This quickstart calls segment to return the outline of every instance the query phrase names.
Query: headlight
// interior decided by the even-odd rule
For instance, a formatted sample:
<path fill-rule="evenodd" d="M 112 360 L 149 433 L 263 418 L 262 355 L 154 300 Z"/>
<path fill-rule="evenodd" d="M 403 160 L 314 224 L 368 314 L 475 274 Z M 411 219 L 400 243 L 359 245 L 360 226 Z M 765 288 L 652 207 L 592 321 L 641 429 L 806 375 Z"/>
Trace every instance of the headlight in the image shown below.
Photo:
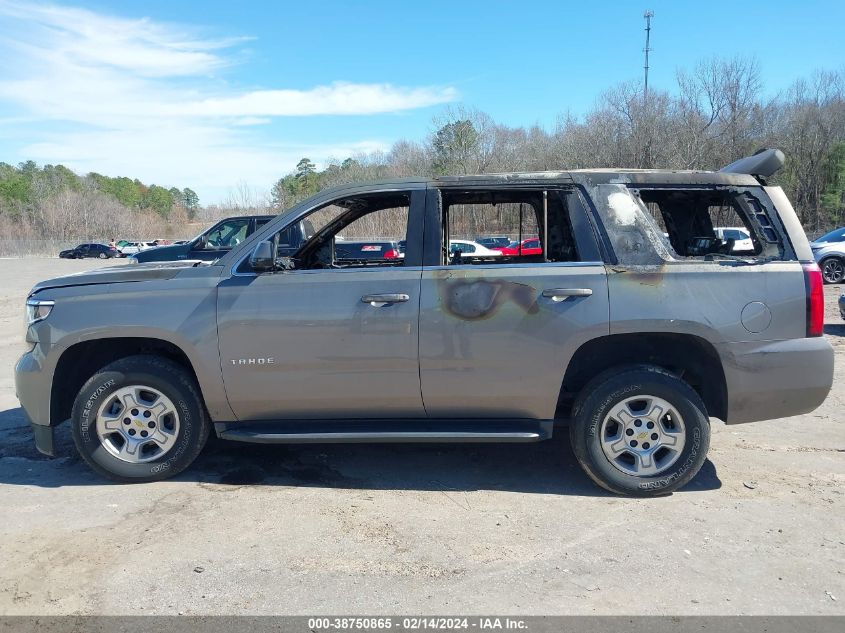
<path fill-rule="evenodd" d="M 27 324 L 28 326 L 47 318 L 53 308 L 55 302 L 51 300 L 46 300 L 28 299 L 26 303 L 26 310 Z"/>

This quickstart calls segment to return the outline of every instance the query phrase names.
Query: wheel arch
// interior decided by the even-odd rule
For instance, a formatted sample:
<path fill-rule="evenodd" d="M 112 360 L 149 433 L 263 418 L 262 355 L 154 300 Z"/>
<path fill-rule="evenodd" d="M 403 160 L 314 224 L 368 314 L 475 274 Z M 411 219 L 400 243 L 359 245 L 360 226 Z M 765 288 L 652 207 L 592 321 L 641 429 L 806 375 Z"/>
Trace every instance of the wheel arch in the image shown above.
<path fill-rule="evenodd" d="M 613 334 L 592 339 L 581 345 L 569 361 L 561 386 L 555 416 L 558 420 L 571 418 L 571 409 L 576 397 L 589 382 L 604 373 L 617 371 L 625 367 L 649 365 L 661 368 L 685 381 L 699 394 L 707 409 L 708 415 L 727 422 L 728 394 L 724 370 L 719 356 L 714 346 L 704 338 L 689 334 L 643 332 L 632 334 Z"/>
<path fill-rule="evenodd" d="M 160 338 L 124 336 L 86 340 L 73 344 L 63 351 L 57 362 L 52 379 L 50 397 L 50 423 L 53 427 L 69 418 L 76 396 L 86 381 L 100 369 L 111 362 L 134 355 L 149 354 L 169 359 L 184 368 L 198 386 L 198 391 L 202 394 L 198 377 L 193 364 L 185 352 L 174 343 Z"/>

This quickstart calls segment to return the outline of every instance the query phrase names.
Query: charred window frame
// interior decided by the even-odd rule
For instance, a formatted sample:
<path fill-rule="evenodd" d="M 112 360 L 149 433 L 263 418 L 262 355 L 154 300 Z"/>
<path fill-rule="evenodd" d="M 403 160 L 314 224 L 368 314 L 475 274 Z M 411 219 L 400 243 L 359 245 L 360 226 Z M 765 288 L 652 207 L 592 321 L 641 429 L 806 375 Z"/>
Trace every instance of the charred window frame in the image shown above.
<path fill-rule="evenodd" d="M 437 212 L 427 212 L 425 258 L 427 265 L 489 265 L 565 263 L 600 260 L 600 254 L 587 215 L 586 206 L 576 188 L 439 188 L 428 192 L 428 208 Z M 451 239 L 466 239 L 465 235 L 451 235 L 452 223 L 452 207 L 476 204 L 518 204 L 519 220 L 515 235 L 518 245 L 527 239 L 538 239 L 543 251 L 538 255 L 524 254 L 482 257 L 460 255 L 457 259 L 448 252 Z M 537 236 L 528 236 L 525 226 L 532 213 Z M 474 234 L 469 236 L 473 240 L 479 236 Z"/>
<path fill-rule="evenodd" d="M 762 188 L 749 187 L 679 186 L 630 187 L 632 193 L 650 213 L 646 214 L 662 233 L 661 224 L 668 234 L 668 245 L 679 259 L 726 255 L 731 255 L 762 260 L 781 260 L 789 257 L 788 244 L 783 238 L 784 231 L 770 201 Z M 750 237 L 754 247 L 752 251 L 742 251 L 732 250 L 732 244 L 718 238 L 711 217 L 711 208 L 730 208 Z"/>
<path fill-rule="evenodd" d="M 334 199 L 315 207 L 266 238 L 273 241 L 279 260 L 279 269 L 291 272 L 299 272 L 311 270 L 337 270 L 344 269 L 377 270 L 387 268 L 420 266 L 422 262 L 423 215 L 425 205 L 425 190 L 415 189 L 409 190 L 364 192 Z M 405 223 L 405 238 L 407 245 L 404 257 L 385 261 L 373 260 L 364 260 L 349 262 L 342 266 L 325 265 L 328 259 L 335 260 L 334 238 L 342 230 L 363 217 L 383 210 L 407 208 Z M 315 231 L 311 221 L 314 215 L 333 206 L 346 209 Z M 294 245 L 286 245 L 279 241 L 284 234 L 295 233 L 302 229 L 298 227 L 306 227 L 305 241 Z M 240 275 L 254 274 L 249 264 L 249 257 L 245 256 L 239 263 L 234 272 Z M 319 265 L 318 259 L 323 259 L 323 265 Z"/>

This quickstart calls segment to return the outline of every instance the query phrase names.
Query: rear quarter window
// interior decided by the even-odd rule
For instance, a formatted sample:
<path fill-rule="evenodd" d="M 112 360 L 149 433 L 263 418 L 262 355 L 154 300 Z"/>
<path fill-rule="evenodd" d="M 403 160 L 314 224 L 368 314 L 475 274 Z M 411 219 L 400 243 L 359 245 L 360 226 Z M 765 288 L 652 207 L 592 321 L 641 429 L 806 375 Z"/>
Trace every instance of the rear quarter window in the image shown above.
<path fill-rule="evenodd" d="M 795 256 L 771 201 L 762 187 L 704 186 L 632 186 L 621 184 L 595 186 L 590 192 L 611 246 L 621 265 L 656 265 L 666 261 L 695 259 L 709 260 L 734 258 L 753 261 L 794 260 Z"/>

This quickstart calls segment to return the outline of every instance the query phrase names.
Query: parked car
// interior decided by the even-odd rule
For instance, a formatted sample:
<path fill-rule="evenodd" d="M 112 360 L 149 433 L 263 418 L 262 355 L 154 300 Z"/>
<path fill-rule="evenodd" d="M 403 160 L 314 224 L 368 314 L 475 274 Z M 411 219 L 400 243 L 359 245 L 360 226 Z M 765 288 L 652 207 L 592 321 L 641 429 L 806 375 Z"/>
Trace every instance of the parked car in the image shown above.
<path fill-rule="evenodd" d="M 542 255 L 542 249 L 539 238 L 528 238 L 520 242 L 514 241 L 507 246 L 496 249 L 504 256 L 531 256 Z"/>
<path fill-rule="evenodd" d="M 791 204 L 781 189 L 764 183 L 783 163 L 783 154 L 771 149 L 714 172 L 596 170 L 447 177 L 345 185 L 320 192 L 257 229 L 212 264 L 181 262 L 108 268 L 40 282 L 26 299 L 29 349 L 15 366 L 16 392 L 32 426 L 38 451 L 55 455 L 54 430 L 67 419 L 79 454 L 97 473 L 125 483 L 170 478 L 191 465 L 212 430 L 222 439 L 264 443 L 360 441 L 532 442 L 568 431 L 576 459 L 595 482 L 614 493 L 648 496 L 669 493 L 690 481 L 704 464 L 709 446 L 711 416 L 732 425 L 812 412 L 826 398 L 833 380 L 833 348 L 822 335 L 824 302 L 821 274 Z M 470 256 L 453 261 L 443 247 L 443 231 L 467 204 L 487 206 L 480 217 L 496 217 L 496 210 L 517 209 L 501 223 L 539 225 L 538 256 L 503 258 L 474 267 Z M 404 217 L 405 259 L 344 259 L 342 234 L 356 235 L 369 227 L 395 226 Z M 742 258 L 720 252 L 724 245 L 712 232 L 711 209 L 733 208 L 752 233 L 760 252 Z M 314 213 L 328 221 L 291 251 L 289 240 Z M 658 207 L 665 219 L 673 248 L 669 249 L 650 210 Z"/>
<path fill-rule="evenodd" d="M 500 251 L 491 249 L 473 241 L 465 240 L 449 240 L 450 251 L 450 255 L 455 256 L 459 250 L 462 257 L 466 256 L 479 257 L 501 257 L 502 253 Z"/>
<path fill-rule="evenodd" d="M 122 247 L 118 241 L 118 249 L 123 256 L 135 255 L 141 251 L 154 246 L 152 243 L 142 242 L 124 242 Z"/>
<path fill-rule="evenodd" d="M 336 260 L 355 261 L 401 259 L 400 247 L 397 241 L 390 240 L 352 241 L 343 240 L 335 242 Z"/>
<path fill-rule="evenodd" d="M 825 283 L 831 284 L 840 283 L 845 279 L 845 228 L 840 228 L 823 235 L 810 243 L 815 260 L 820 266 Z"/>
<path fill-rule="evenodd" d="M 274 216 L 260 215 L 258 216 L 240 216 L 227 218 L 216 223 L 193 239 L 181 244 L 173 244 L 144 250 L 132 256 L 130 263 L 136 263 L 187 260 L 213 261 L 228 253 L 232 248 L 242 243 L 257 230 L 272 220 Z M 296 227 L 292 227 L 289 235 L 283 237 L 281 246 L 292 252 L 308 237 L 309 230 L 313 233 L 313 227 L 309 222 Z"/>
<path fill-rule="evenodd" d="M 99 243 L 84 243 L 72 249 L 63 250 L 59 254 L 60 258 L 76 259 L 85 258 L 98 258 L 103 259 L 121 257 L 120 251 L 113 247 Z"/>
<path fill-rule="evenodd" d="M 487 236 L 485 237 L 480 237 L 476 238 L 475 242 L 487 248 L 492 249 L 508 246 L 512 241 L 510 238 L 502 236 L 498 237 Z"/>
<path fill-rule="evenodd" d="M 732 252 L 754 252 L 754 245 L 748 230 L 744 227 L 714 227 L 715 236 L 725 242 L 729 240 L 733 240 Z"/>

